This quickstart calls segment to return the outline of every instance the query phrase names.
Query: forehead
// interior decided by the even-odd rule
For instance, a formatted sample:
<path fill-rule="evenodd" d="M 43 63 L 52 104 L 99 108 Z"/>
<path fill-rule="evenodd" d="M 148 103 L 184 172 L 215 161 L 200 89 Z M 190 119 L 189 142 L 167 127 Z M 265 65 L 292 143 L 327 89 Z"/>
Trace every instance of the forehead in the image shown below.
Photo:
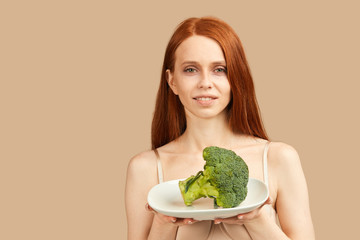
<path fill-rule="evenodd" d="M 208 62 L 212 62 L 225 61 L 224 55 L 222 50 L 219 44 L 214 40 L 210 38 L 202 36 L 195 35 L 188 38 L 181 43 L 177 49 L 175 53 L 176 62 L 179 63 L 186 61 Z"/>

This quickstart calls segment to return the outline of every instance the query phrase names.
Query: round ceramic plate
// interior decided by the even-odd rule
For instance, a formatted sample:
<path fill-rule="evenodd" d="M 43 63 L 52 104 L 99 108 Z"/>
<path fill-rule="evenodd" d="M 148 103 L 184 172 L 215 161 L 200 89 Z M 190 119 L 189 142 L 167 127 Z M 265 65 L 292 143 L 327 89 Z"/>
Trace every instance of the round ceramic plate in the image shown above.
<path fill-rule="evenodd" d="M 241 204 L 236 207 L 230 208 L 214 208 L 213 199 L 209 198 L 202 198 L 194 201 L 192 206 L 185 206 L 178 184 L 179 180 L 174 180 L 162 183 L 155 186 L 148 192 L 148 204 L 156 211 L 165 215 L 181 218 L 193 218 L 196 220 L 212 220 L 216 218 L 225 218 L 234 216 L 238 214 L 249 212 L 255 209 L 263 204 L 269 196 L 269 192 L 267 186 L 260 180 L 250 178 L 248 184 L 248 193 L 246 199 Z"/>

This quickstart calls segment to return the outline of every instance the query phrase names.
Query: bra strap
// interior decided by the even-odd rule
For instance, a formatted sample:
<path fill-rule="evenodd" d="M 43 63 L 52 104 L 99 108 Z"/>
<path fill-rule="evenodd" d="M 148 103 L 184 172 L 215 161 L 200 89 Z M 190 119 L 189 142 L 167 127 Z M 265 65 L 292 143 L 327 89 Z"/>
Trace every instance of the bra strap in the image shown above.
<path fill-rule="evenodd" d="M 158 153 L 157 149 L 154 150 L 157 160 L 157 164 L 158 178 L 158 182 L 161 183 L 163 182 L 163 174 L 162 165 L 160 159 L 159 153 Z"/>
<path fill-rule="evenodd" d="M 264 170 L 263 175 L 264 181 L 267 187 L 269 186 L 268 179 L 268 171 L 267 158 L 269 146 L 271 142 L 268 141 L 265 145 L 263 156 L 263 172 Z"/>

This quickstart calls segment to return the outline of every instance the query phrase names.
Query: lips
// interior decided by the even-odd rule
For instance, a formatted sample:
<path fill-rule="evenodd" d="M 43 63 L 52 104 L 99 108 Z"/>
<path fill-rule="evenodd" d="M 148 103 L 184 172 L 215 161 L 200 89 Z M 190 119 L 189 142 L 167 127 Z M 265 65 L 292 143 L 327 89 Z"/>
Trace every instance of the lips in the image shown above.
<path fill-rule="evenodd" d="M 193 98 L 198 104 L 202 106 L 207 107 L 211 106 L 217 98 L 218 97 L 212 96 L 198 96 Z"/>
<path fill-rule="evenodd" d="M 195 98 L 196 100 L 205 101 L 213 100 L 215 98 L 205 97 L 201 97 L 199 98 Z"/>
<path fill-rule="evenodd" d="M 208 101 L 213 100 L 218 98 L 214 96 L 198 96 L 193 98 L 196 100 L 203 101 Z"/>

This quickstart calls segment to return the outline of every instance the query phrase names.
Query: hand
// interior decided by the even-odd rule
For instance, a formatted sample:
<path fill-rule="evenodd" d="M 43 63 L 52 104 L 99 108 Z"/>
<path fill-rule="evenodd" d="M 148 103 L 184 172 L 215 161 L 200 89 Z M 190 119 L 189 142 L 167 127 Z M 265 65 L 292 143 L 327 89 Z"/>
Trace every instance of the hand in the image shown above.
<path fill-rule="evenodd" d="M 214 219 L 214 223 L 216 224 L 220 224 L 221 222 L 229 224 L 235 224 L 242 225 L 246 223 L 251 222 L 255 220 L 261 216 L 263 206 L 267 205 L 268 204 L 272 204 L 272 199 L 269 197 L 264 203 L 264 204 L 252 211 L 247 213 L 237 215 L 237 216 L 226 218 Z"/>
<path fill-rule="evenodd" d="M 151 212 L 155 214 L 154 220 L 156 217 L 157 221 L 158 221 L 164 224 L 172 224 L 176 226 L 180 226 L 192 224 L 199 221 L 192 218 L 178 218 L 170 216 L 167 216 L 157 212 L 149 206 L 148 202 L 145 206 L 145 208 L 146 210 Z"/>

